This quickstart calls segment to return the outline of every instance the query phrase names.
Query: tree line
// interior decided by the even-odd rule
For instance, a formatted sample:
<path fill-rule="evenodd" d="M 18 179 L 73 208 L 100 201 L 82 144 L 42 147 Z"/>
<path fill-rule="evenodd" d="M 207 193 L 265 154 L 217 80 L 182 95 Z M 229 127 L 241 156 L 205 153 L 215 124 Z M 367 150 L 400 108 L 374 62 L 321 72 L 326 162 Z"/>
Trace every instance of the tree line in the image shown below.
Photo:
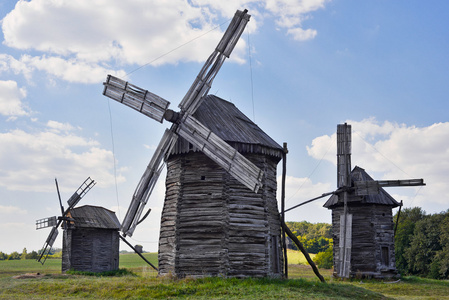
<path fill-rule="evenodd" d="M 399 272 L 404 275 L 414 275 L 438 279 L 449 279 L 449 211 L 433 214 L 428 214 L 418 207 L 403 209 L 399 216 L 399 221 L 395 237 L 396 266 Z M 394 217 L 395 224 L 398 218 L 398 212 Z"/>
<path fill-rule="evenodd" d="M 33 259 L 38 259 L 41 253 L 41 250 L 37 251 L 39 252 L 34 251 L 34 250 L 28 253 L 27 249 L 25 248 L 24 248 L 21 253 L 15 251 L 9 254 L 0 251 L 0 261 L 5 260 L 12 260 Z M 58 248 L 51 248 L 49 252 L 49 258 L 54 258 L 63 256 L 62 255 L 62 249 Z"/>

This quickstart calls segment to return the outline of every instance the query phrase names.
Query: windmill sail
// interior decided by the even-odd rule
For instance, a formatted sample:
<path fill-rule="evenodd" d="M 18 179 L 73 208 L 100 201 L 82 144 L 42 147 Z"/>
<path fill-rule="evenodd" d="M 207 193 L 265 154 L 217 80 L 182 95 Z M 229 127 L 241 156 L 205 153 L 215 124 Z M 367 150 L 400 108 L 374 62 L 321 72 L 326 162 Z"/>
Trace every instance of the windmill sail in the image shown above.
<path fill-rule="evenodd" d="M 132 199 L 121 228 L 122 234 L 131 236 L 135 228 L 162 169 L 164 157 L 169 154 L 179 134 L 194 145 L 199 148 L 209 157 L 222 167 L 243 184 L 256 193 L 262 185 L 263 172 L 224 141 L 191 116 L 202 103 L 204 97 L 208 92 L 215 77 L 226 58 L 230 55 L 241 35 L 250 17 L 246 10 L 237 12 L 215 50 L 209 57 L 188 91 L 179 105 L 181 113 L 175 113 L 168 109 L 169 102 L 160 97 L 145 90 L 109 75 L 105 84 L 104 95 L 124 104 L 160 122 L 164 118 L 174 123 L 170 130 L 167 130 L 143 176 L 138 185 Z M 168 115 L 177 115 L 174 119 Z"/>
<path fill-rule="evenodd" d="M 129 207 L 121 227 L 121 231 L 125 235 L 133 236 L 132 235 L 138 223 L 143 210 L 164 166 L 163 161 L 166 154 L 170 152 L 177 139 L 177 135 L 172 131 L 167 129 L 164 134 L 159 145 L 154 154 L 135 191 Z"/>
<path fill-rule="evenodd" d="M 42 249 L 39 257 L 37 260 L 43 265 L 45 262 L 56 239 L 59 233 L 57 227 L 61 223 L 58 223 L 58 225 L 53 227 Z"/>
<path fill-rule="evenodd" d="M 337 176 L 337 188 L 347 187 L 351 186 L 350 172 L 351 174 L 351 125 L 345 124 L 337 125 Z"/>
<path fill-rule="evenodd" d="M 179 105 L 182 112 L 186 112 L 188 114 L 193 114 L 200 105 L 203 98 L 208 92 L 216 75 L 224 62 L 230 55 L 245 28 L 250 16 L 247 12 L 247 10 L 241 11 L 238 10 L 235 15 L 215 50 L 210 56 L 203 67 L 200 71 L 197 77 Z"/>
<path fill-rule="evenodd" d="M 339 199 L 342 196 L 344 204 L 344 212 L 340 215 L 341 229 L 341 233 L 339 242 L 340 250 L 338 259 L 339 261 L 339 277 L 348 277 L 350 268 L 350 259 L 352 243 L 351 235 L 352 233 L 352 223 L 348 222 L 351 220 L 351 216 L 348 212 L 347 204 L 348 194 L 348 190 L 351 186 L 351 125 L 345 124 L 337 125 L 337 185 L 343 192 L 338 195 Z"/>
<path fill-rule="evenodd" d="M 124 104 L 159 122 L 162 123 L 164 114 L 168 107 L 170 102 L 148 91 L 127 82 L 111 75 L 108 75 L 106 82 L 104 82 L 104 89 L 103 94 L 108 97 L 114 100 Z"/>
<path fill-rule="evenodd" d="M 423 179 L 405 179 L 403 180 L 395 180 L 361 181 L 355 181 L 354 184 L 355 190 L 355 194 L 358 196 L 372 195 L 379 194 L 381 188 L 386 187 L 393 187 L 416 186 L 421 186 L 425 185 Z"/>
<path fill-rule="evenodd" d="M 55 226 L 57 224 L 57 220 L 56 216 L 54 216 L 52 217 L 46 218 L 38 220 L 36 220 L 36 229 L 39 229 L 51 227 Z"/>
<path fill-rule="evenodd" d="M 96 183 L 89 177 L 88 177 L 71 197 L 67 202 L 69 206 L 65 213 L 63 214 L 65 214 L 79 202 L 84 196 Z"/>
<path fill-rule="evenodd" d="M 236 150 L 193 117 L 189 116 L 184 122 L 179 125 L 178 134 L 184 138 L 200 150 L 205 154 L 251 190 L 257 193 L 258 189 L 262 186 L 261 182 L 263 175 L 263 171 L 247 159 Z"/>

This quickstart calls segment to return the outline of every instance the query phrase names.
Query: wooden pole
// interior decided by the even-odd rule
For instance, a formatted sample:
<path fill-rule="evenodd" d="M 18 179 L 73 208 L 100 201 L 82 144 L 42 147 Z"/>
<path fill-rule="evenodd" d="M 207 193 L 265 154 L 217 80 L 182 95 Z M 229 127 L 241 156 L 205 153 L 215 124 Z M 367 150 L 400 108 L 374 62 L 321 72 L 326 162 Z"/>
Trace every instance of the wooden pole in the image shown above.
<path fill-rule="evenodd" d="M 288 151 L 286 142 L 284 142 L 283 145 L 283 164 L 282 177 L 281 198 L 281 224 L 285 224 L 285 191 L 286 169 L 286 159 Z M 283 228 L 284 227 L 281 227 L 282 239 L 282 244 L 284 259 L 284 270 L 285 278 L 288 278 L 288 265 L 287 252 L 286 241 L 285 232 Z"/>
<path fill-rule="evenodd" d="M 123 241 L 137 253 L 143 260 L 157 271 L 158 271 L 158 268 L 156 267 L 150 262 L 140 253 L 123 237 L 120 234 L 119 236 L 122 240 Z"/>
<path fill-rule="evenodd" d="M 323 277 L 319 272 L 318 268 L 317 267 L 306 250 L 298 239 L 291 231 L 287 226 L 285 223 L 281 223 L 282 226 L 286 233 L 298 247 L 305 257 L 308 263 L 309 263 L 313 270 L 315 274 L 320 280 L 321 282 L 325 282 L 324 278 Z"/>
<path fill-rule="evenodd" d="M 342 237 L 340 237 L 340 243 L 342 242 L 343 248 L 339 243 L 340 251 L 339 256 L 340 262 L 339 277 L 349 277 L 350 265 L 350 257 L 349 259 L 351 245 L 348 245 L 347 241 L 348 237 L 347 235 L 348 225 L 348 209 L 347 205 L 348 197 L 348 190 L 351 186 L 351 134 L 351 126 L 346 123 L 342 125 L 337 125 L 337 184 L 339 189 L 343 189 L 343 200 L 344 204 L 343 221 L 343 228 Z"/>
<path fill-rule="evenodd" d="M 403 207 L 403 201 L 401 200 L 398 212 L 398 214 L 394 230 L 394 237 L 395 237 L 398 226 L 400 216 L 402 205 Z"/>
<path fill-rule="evenodd" d="M 331 192 L 325 193 L 320 196 L 314 198 L 303 202 L 288 209 L 283 212 L 286 212 L 290 211 L 301 206 L 322 198 L 333 194 L 337 194 L 337 191 L 335 191 Z"/>

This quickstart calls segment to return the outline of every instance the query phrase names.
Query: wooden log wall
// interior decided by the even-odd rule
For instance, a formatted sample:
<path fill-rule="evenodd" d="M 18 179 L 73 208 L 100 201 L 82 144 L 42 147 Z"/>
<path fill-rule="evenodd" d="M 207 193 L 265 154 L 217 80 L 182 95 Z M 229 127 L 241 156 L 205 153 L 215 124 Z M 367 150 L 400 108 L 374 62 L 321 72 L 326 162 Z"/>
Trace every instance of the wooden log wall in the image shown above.
<path fill-rule="evenodd" d="M 117 230 L 103 229 L 75 229 L 73 230 L 67 230 L 67 234 L 63 237 L 63 247 L 62 270 L 63 272 L 71 269 L 79 271 L 101 272 L 117 270 L 119 266 L 119 238 Z"/>
<path fill-rule="evenodd" d="M 262 189 L 256 194 L 249 190 L 203 154 L 198 152 L 192 152 L 187 155 L 172 155 L 167 163 L 166 197 L 162 214 L 159 247 L 159 275 L 172 273 L 180 277 L 189 276 L 214 276 L 218 275 L 238 277 L 250 277 L 282 276 L 282 255 L 280 247 L 280 222 L 276 199 L 276 167 L 278 159 L 254 154 L 244 155 L 263 170 L 266 175 Z"/>
<path fill-rule="evenodd" d="M 383 205 L 365 204 L 354 204 L 348 206 L 348 213 L 352 215 L 352 241 L 351 254 L 350 277 L 359 276 L 381 278 L 388 278 L 397 275 L 395 267 L 393 221 L 391 207 Z M 334 248 L 334 275 L 337 275 L 340 268 L 338 261 L 340 254 L 340 250 L 339 246 L 340 240 L 340 217 L 344 212 L 343 205 L 332 209 L 332 219 Z M 384 265 L 382 259 L 382 247 L 388 248 L 388 265 Z"/>

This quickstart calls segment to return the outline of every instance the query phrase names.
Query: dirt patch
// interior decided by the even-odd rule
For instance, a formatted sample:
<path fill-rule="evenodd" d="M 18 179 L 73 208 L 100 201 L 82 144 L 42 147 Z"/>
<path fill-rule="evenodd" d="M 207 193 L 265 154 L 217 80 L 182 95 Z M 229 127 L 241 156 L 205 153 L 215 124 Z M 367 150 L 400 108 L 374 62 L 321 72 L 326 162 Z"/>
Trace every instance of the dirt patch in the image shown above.
<path fill-rule="evenodd" d="M 16 275 L 18 276 L 13 276 L 13 279 L 26 279 L 37 278 L 41 278 L 45 276 L 44 274 L 38 273 L 25 273 L 27 274 Z"/>

